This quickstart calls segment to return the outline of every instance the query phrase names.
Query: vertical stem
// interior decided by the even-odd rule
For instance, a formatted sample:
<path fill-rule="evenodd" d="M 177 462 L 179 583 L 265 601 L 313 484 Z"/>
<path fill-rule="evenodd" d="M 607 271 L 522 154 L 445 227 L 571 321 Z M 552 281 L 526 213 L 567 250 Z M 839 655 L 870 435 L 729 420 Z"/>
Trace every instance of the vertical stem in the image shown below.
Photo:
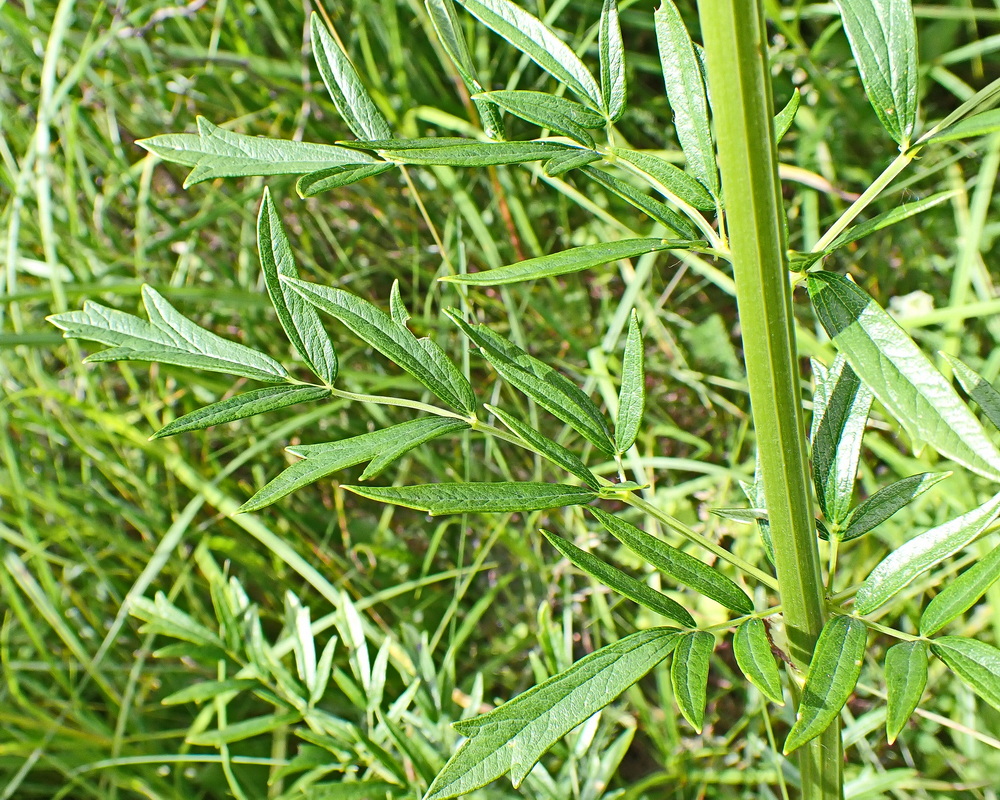
<path fill-rule="evenodd" d="M 798 673 L 791 676 L 793 688 L 797 689 L 825 620 L 824 593 L 809 484 L 784 229 L 773 122 L 773 106 L 766 53 L 765 25 L 759 0 L 700 0 L 699 7 L 718 144 L 719 158 L 746 366 L 760 465 L 775 554 L 775 563 L 790 655 Z M 823 736 L 803 746 L 798 753 L 803 798 L 810 800 L 839 800 L 842 796 L 841 744 L 839 726 L 835 721 Z"/>

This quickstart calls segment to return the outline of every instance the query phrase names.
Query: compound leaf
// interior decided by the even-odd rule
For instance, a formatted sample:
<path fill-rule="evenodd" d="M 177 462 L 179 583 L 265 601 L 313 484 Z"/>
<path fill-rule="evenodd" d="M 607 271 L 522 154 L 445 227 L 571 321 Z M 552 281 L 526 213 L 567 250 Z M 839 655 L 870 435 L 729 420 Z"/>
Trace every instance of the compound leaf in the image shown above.
<path fill-rule="evenodd" d="M 313 305 L 339 320 L 356 335 L 413 376 L 442 400 L 462 412 L 472 413 L 477 403 L 471 385 L 439 347 L 427 340 L 418 340 L 409 330 L 373 304 L 343 290 L 285 277 L 280 278 Z"/>
<path fill-rule="evenodd" d="M 501 285 L 573 273 L 622 259 L 632 258 L 652 252 L 669 249 L 682 249 L 689 243 L 655 238 L 645 238 L 587 245 L 475 273 L 447 276 L 441 279 L 450 282 L 477 285 Z"/>
<path fill-rule="evenodd" d="M 768 698 L 779 705 L 785 705 L 780 675 L 766 630 L 764 622 L 760 618 L 752 617 L 741 624 L 734 635 L 733 648 L 735 658 L 739 667 L 751 683 L 755 686 Z"/>
<path fill-rule="evenodd" d="M 1000 512 L 1000 493 L 978 508 L 927 531 L 908 541 L 885 558 L 872 572 L 861 585 L 856 595 L 856 612 L 863 615 L 873 612 L 885 603 L 917 577 L 974 541 L 993 521 Z"/>
<path fill-rule="evenodd" d="M 819 319 L 837 347 L 846 357 L 852 368 L 879 400 L 905 427 L 913 440 L 927 442 L 941 453 L 974 471 L 994 480 L 1000 480 L 1000 454 L 980 423 L 948 382 L 893 319 L 863 290 L 845 277 L 829 272 L 810 272 L 807 278 L 810 297 Z"/>
<path fill-rule="evenodd" d="M 704 631 L 693 631 L 684 634 L 679 638 L 674 650 L 671 666 L 671 681 L 676 702 L 686 720 L 700 733 L 703 726 L 707 697 L 707 683 L 711 656 L 715 645 L 715 637 Z"/>
<path fill-rule="evenodd" d="M 549 679 L 485 715 L 455 724 L 455 728 L 468 739 L 448 762 L 428 790 L 423 800 L 446 800 L 466 794 L 508 773 L 515 787 L 519 785 L 544 753 L 564 735 L 608 704 L 663 660 L 675 646 L 678 631 L 670 628 L 655 628 L 632 634 L 585 657 L 564 672 Z"/>
<path fill-rule="evenodd" d="M 1000 650 L 979 640 L 956 636 L 945 636 L 934 640 L 931 645 L 931 650 L 977 694 L 995 708 L 1000 710 Z"/>
<path fill-rule="evenodd" d="M 598 497 L 596 491 L 566 484 L 534 482 L 481 482 L 428 484 L 396 487 L 375 487 L 345 486 L 349 491 L 369 499 L 424 511 L 433 516 L 459 513 L 522 512 L 585 504 Z"/>
<path fill-rule="evenodd" d="M 885 663 L 885 673 L 887 693 L 887 707 L 886 724 L 888 743 L 892 744 L 900 733 L 919 703 L 927 682 L 928 660 L 927 647 L 923 642 L 911 641 L 897 644 L 887 649 Z"/>
<path fill-rule="evenodd" d="M 837 615 L 828 621 L 821 632 L 812 657 L 794 725 L 786 739 L 783 750 L 786 755 L 823 733 L 838 715 L 855 689 L 860 674 L 867 638 L 867 627 L 860 619 Z"/>
<path fill-rule="evenodd" d="M 836 0 L 850 45 L 858 65 L 864 87 L 870 102 L 883 125 L 895 141 L 904 147 L 908 145 L 915 125 L 917 112 L 917 41 L 911 0 Z"/>

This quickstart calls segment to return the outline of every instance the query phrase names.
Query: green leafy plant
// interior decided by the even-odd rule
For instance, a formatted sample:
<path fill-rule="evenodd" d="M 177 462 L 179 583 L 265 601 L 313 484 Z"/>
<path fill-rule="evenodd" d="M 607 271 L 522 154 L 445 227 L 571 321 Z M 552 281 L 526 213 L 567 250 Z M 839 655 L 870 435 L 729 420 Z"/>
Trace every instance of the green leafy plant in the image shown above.
<path fill-rule="evenodd" d="M 553 555 L 670 624 L 645 627 L 595 650 L 488 713 L 450 720 L 429 688 L 417 683 L 391 701 L 383 695 L 390 664 L 403 680 L 434 673 L 421 662 L 420 635 L 387 636 L 372 662 L 363 623 L 350 597 L 336 597 L 333 621 L 319 629 L 294 594 L 288 597 L 283 639 L 269 643 L 247 594 L 203 557 L 220 629 L 208 630 L 163 596 L 131 606 L 148 631 L 181 640 L 219 668 L 219 678 L 170 696 L 165 703 L 214 703 L 188 742 L 219 747 L 292 724 L 303 743 L 295 766 L 310 770 L 294 787 L 312 797 L 395 795 L 438 800 L 470 794 L 503 776 L 544 797 L 543 754 L 670 658 L 670 683 L 679 711 L 697 732 L 704 726 L 713 653 L 722 639 L 731 640 L 737 668 L 770 702 L 794 709 L 782 750 L 799 761 L 793 780 L 805 798 L 843 797 L 841 717 L 866 666 L 885 675 L 887 736 L 894 741 L 922 700 L 931 654 L 989 704 L 1000 709 L 1000 650 L 969 637 L 938 634 L 975 604 L 1000 574 L 1000 559 L 984 558 L 935 596 L 912 628 L 900 600 L 901 592 L 991 531 L 1000 512 L 1000 496 L 914 536 L 888 556 L 875 549 L 861 581 L 837 590 L 839 548 L 866 535 L 948 476 L 925 472 L 898 480 L 855 505 L 855 485 L 872 404 L 912 441 L 990 482 L 1000 482 L 1000 449 L 948 378 L 862 286 L 821 263 L 871 233 L 925 211 L 950 196 L 942 192 L 854 224 L 876 197 L 926 149 L 1000 130 L 995 111 L 1000 89 L 992 84 L 918 135 L 916 29 L 909 1 L 842 0 L 837 6 L 869 101 L 900 154 L 806 252 L 788 251 L 775 143 L 795 123 L 799 94 L 775 115 L 762 12 L 731 0 L 701 0 L 703 47 L 692 40 L 680 9 L 668 0 L 652 16 L 664 85 L 685 167 L 620 142 L 614 126 L 629 109 L 626 62 L 616 0 L 605 0 L 596 28 L 597 72 L 545 22 L 509 0 L 456 0 L 458 5 L 550 76 L 559 92 L 488 88 L 478 75 L 461 12 L 451 0 L 426 0 L 428 17 L 481 119 L 481 136 L 398 138 L 341 46 L 317 16 L 310 22 L 315 61 L 333 103 L 356 140 L 316 144 L 238 135 L 199 118 L 197 134 L 163 134 L 140 143 L 155 156 L 193 168 L 185 185 L 226 177 L 300 175 L 296 189 L 305 198 L 397 170 L 408 180 L 410 168 L 492 169 L 516 164 L 569 188 L 568 180 L 640 217 L 646 235 L 588 244 L 472 273 L 452 268 L 439 289 L 460 306 L 441 311 L 509 389 L 522 414 L 485 401 L 453 342 L 417 338 L 395 282 L 385 309 L 345 288 L 302 280 L 290 239 L 267 189 L 261 203 L 256 233 L 263 283 L 300 364 L 289 365 L 192 323 L 149 286 L 142 291 L 147 320 L 95 303 L 49 318 L 70 337 L 108 345 L 88 361 L 147 361 L 228 374 L 265 384 L 172 420 L 152 435 L 166 437 L 330 397 L 418 411 L 414 419 L 337 441 L 288 447 L 298 460 L 259 489 L 238 511 L 251 513 L 340 470 L 365 462 L 361 482 L 381 475 L 406 453 L 444 436 L 478 436 L 531 453 L 560 479 L 345 486 L 360 497 L 438 515 L 539 512 L 585 506 L 588 515 L 549 515 L 550 527 L 563 519 L 568 531 L 541 531 Z M 757 564 L 670 515 L 631 461 L 647 397 L 663 388 L 646 384 L 641 317 L 630 307 L 620 361 L 620 391 L 600 404 L 577 382 L 484 322 L 474 310 L 476 292 L 670 253 L 686 254 L 715 275 L 731 264 L 757 449 L 757 475 L 744 486 L 750 507 L 715 511 L 756 531 L 768 560 Z M 326 317 L 406 373 L 400 393 L 364 396 L 338 388 L 339 356 Z M 828 364 L 814 358 L 811 436 L 806 435 L 792 303 L 792 282 L 804 285 L 814 314 L 837 354 Z M 593 551 L 577 533 L 604 530 L 645 565 L 638 578 Z M 1000 394 L 969 367 L 954 359 L 949 364 L 966 392 L 996 425 Z M 605 729 L 578 738 L 578 753 L 599 739 L 611 749 L 587 774 L 608 782 L 630 741 Z M 322 707 L 331 680 L 371 716 L 366 726 L 348 724 Z M 398 725 L 413 702 L 437 703 L 437 725 L 410 739 Z M 248 691 L 272 706 L 266 714 L 228 725 L 226 705 Z M 534 140 L 507 138 L 506 115 L 542 129 Z M 718 605 L 725 621 L 701 620 L 696 595 Z M 340 639 L 351 653 L 351 675 L 333 665 Z M 872 633 L 900 641 L 882 653 L 867 643 Z M 314 636 L 332 625 L 339 631 L 318 653 Z M 566 426 L 550 436 L 539 409 Z M 649 570 L 683 593 L 667 595 Z M 448 722 L 465 740 L 454 753 Z M 787 666 L 783 680 L 773 651 Z M 326 783 L 331 772 L 351 779 Z"/>

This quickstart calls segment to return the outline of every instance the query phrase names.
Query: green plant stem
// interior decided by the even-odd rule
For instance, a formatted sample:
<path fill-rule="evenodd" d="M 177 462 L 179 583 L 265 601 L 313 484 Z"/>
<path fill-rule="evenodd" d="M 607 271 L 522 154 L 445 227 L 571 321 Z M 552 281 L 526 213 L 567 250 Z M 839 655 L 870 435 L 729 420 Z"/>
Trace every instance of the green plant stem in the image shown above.
<path fill-rule="evenodd" d="M 787 278 L 786 248 L 773 126 L 773 105 L 766 54 L 768 46 L 760 0 L 700 0 L 699 10 L 708 64 L 708 76 L 717 135 L 723 195 L 728 214 L 728 232 L 737 289 L 737 299 L 759 459 L 775 554 L 775 563 L 790 657 L 799 673 L 790 675 L 795 695 L 827 615 L 810 491 L 789 282 Z M 839 724 L 835 722 L 824 734 L 798 750 L 802 797 L 808 800 L 841 800 L 843 779 Z"/>

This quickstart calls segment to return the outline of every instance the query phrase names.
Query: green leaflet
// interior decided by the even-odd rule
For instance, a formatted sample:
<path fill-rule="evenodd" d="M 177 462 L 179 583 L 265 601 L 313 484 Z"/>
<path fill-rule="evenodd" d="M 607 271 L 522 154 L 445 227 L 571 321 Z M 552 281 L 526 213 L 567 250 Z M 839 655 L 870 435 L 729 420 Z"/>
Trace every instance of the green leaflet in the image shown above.
<path fill-rule="evenodd" d="M 742 622 L 734 635 L 733 645 L 734 655 L 739 667 L 751 683 L 755 686 L 769 699 L 779 705 L 784 705 L 784 700 L 781 680 L 764 623 L 761 619 L 754 617 Z"/>
<path fill-rule="evenodd" d="M 282 277 L 296 291 L 312 304 L 340 321 L 361 339 L 412 375 L 442 400 L 462 412 L 471 414 L 476 406 L 476 400 L 471 385 L 437 345 L 426 339 L 418 339 L 404 326 L 399 324 L 373 304 L 345 291 L 295 279 Z"/>
<path fill-rule="evenodd" d="M 280 364 L 264 354 L 245 346 L 224 339 L 196 325 L 183 317 L 158 293 L 147 284 L 141 290 L 149 321 L 88 301 L 82 310 L 49 316 L 50 322 L 65 331 L 65 338 L 85 339 L 109 345 L 111 349 L 92 354 L 85 361 L 102 362 L 127 360 L 138 361 L 151 361 L 237 375 L 264 382 L 276 383 L 285 381 L 289 375 Z"/>
<path fill-rule="evenodd" d="M 667 191 L 692 207 L 703 210 L 715 210 L 715 200 L 703 184 L 676 166 L 650 153 L 623 148 L 612 148 L 611 152 L 620 159 L 630 162 L 662 185 Z"/>
<path fill-rule="evenodd" d="M 309 173 L 300 177 L 296 183 L 296 190 L 300 197 L 305 198 L 315 196 L 323 192 L 342 187 L 385 172 L 397 168 L 395 163 L 379 162 L 357 165 L 341 165 L 328 168 Z"/>
<path fill-rule="evenodd" d="M 394 322 L 402 326 L 406 326 L 410 317 L 409 313 L 405 306 L 401 297 L 398 278 L 393 283 L 390 292 L 390 315 Z"/>
<path fill-rule="evenodd" d="M 919 214 L 950 199 L 956 195 L 956 191 L 946 191 L 931 195 L 924 199 L 898 206 L 876 216 L 869 220 L 847 229 L 831 243 L 825 252 L 829 253 L 865 237 L 877 231 Z"/>
<path fill-rule="evenodd" d="M 203 117 L 197 117 L 198 134 L 164 134 L 135 142 L 164 160 L 193 167 L 184 184 L 185 188 L 204 181 L 221 177 L 265 176 L 306 173 L 332 166 L 369 163 L 375 160 L 367 154 L 355 152 L 341 147 L 251 136 L 232 132 L 216 126 Z"/>
<path fill-rule="evenodd" d="M 602 159 L 600 154 L 592 150 L 576 148 L 570 148 L 546 161 L 542 168 L 545 174 L 554 177 L 564 174 L 569 171 Z"/>
<path fill-rule="evenodd" d="M 367 461 L 371 462 L 361 477 L 365 479 L 377 475 L 394 460 L 409 450 L 439 436 L 469 428 L 465 421 L 438 417 L 424 417 L 372 432 L 334 442 L 288 448 L 289 452 L 301 457 L 302 461 L 294 463 L 263 487 L 238 509 L 236 514 L 259 510 L 298 489 L 337 471 Z"/>
<path fill-rule="evenodd" d="M 440 145 L 424 145 L 408 148 L 379 149 L 383 155 L 396 162 L 418 165 L 434 165 L 464 167 L 480 167 L 516 164 L 549 159 L 567 150 L 569 145 L 556 142 L 524 141 L 496 142 L 482 142 L 474 140 L 462 140 L 450 144 Z"/>
<path fill-rule="evenodd" d="M 329 388 L 313 386 L 274 386 L 243 393 L 212 404 L 185 415 L 181 416 L 159 430 L 150 439 L 157 439 L 193 430 L 200 430 L 215 425 L 226 423 L 283 408 L 297 403 L 314 401 L 330 396 Z"/>
<path fill-rule="evenodd" d="M 677 8 L 672 0 L 665 0 L 655 12 L 654 19 L 662 72 L 679 142 L 687 160 L 689 170 L 714 196 L 718 196 L 720 188 L 709 118 L 709 106 L 703 74 L 694 46 Z"/>
<path fill-rule="evenodd" d="M 470 95 L 474 95 L 482 91 L 483 87 L 478 78 L 468 45 L 459 23 L 452 0 L 425 0 L 425 5 L 433 26 L 444 49 L 458 71 Z M 473 99 L 481 118 L 484 130 L 490 139 L 504 139 L 503 120 L 495 104 L 485 101 Z"/>
<path fill-rule="evenodd" d="M 697 238 L 697 233 L 691 224 L 683 217 L 665 204 L 651 197 L 627 183 L 597 168 L 590 166 L 583 166 L 580 171 L 656 221 L 677 233 L 683 238 L 693 240 Z"/>
<path fill-rule="evenodd" d="M 189 745 L 218 747 L 222 745 L 244 740 L 256 736 L 268 733 L 280 728 L 292 725 L 302 720 L 302 715 L 296 711 L 268 714 L 228 725 L 220 729 L 203 731 L 186 737 L 185 742 Z"/>
<path fill-rule="evenodd" d="M 918 576 L 971 543 L 990 525 L 1000 512 L 1000 493 L 982 506 L 923 533 L 905 543 L 884 559 L 863 582 L 856 595 L 856 613 L 863 615 L 875 611 Z"/>
<path fill-rule="evenodd" d="M 811 436 L 814 483 L 819 504 L 826 518 L 836 526 L 847 518 L 851 506 L 864 432 L 873 398 L 871 391 L 863 385 L 841 353 L 822 377 L 817 375 Z"/>
<path fill-rule="evenodd" d="M 931 650 L 977 694 L 995 708 L 1000 710 L 1000 652 L 997 648 L 980 641 L 957 636 L 945 636 L 934 640 L 931 645 Z"/>
<path fill-rule="evenodd" d="M 637 438 L 642 421 L 645 401 L 645 379 L 643 343 L 637 315 L 634 308 L 630 315 L 629 328 L 622 363 L 622 375 L 618 401 L 618 413 L 615 428 L 616 451 L 620 454 L 630 449 Z"/>
<path fill-rule="evenodd" d="M 689 612 L 672 599 L 637 579 L 632 577 L 562 538 L 545 530 L 540 530 L 546 539 L 566 558 L 581 570 L 618 593 L 651 610 L 687 627 L 695 627 L 695 621 Z"/>
<path fill-rule="evenodd" d="M 767 510 L 758 508 L 712 508 L 710 512 L 724 519 L 746 524 L 754 524 L 760 521 L 768 519 Z"/>
<path fill-rule="evenodd" d="M 246 689 L 259 687 L 260 683 L 256 680 L 244 679 L 228 679 L 230 680 L 201 681 L 171 694 L 161 700 L 160 703 L 165 706 L 186 704 L 191 702 L 200 703 L 213 699 L 218 696 L 230 693 L 234 694 Z"/>
<path fill-rule="evenodd" d="M 678 632 L 670 628 L 655 628 L 632 634 L 585 657 L 564 672 L 549 679 L 485 715 L 457 723 L 453 726 L 468 739 L 448 762 L 428 790 L 423 800 L 446 800 L 466 794 L 508 773 L 515 787 L 519 786 L 543 754 L 564 735 L 612 701 L 664 659 L 675 646 Z"/>
<path fill-rule="evenodd" d="M 633 258 L 647 253 L 669 249 L 683 249 L 688 243 L 656 238 L 622 240 L 615 242 L 586 245 L 492 269 L 474 273 L 447 276 L 439 280 L 457 283 L 480 285 L 500 285 L 555 276 L 572 273 L 622 259 Z"/>
<path fill-rule="evenodd" d="M 905 148 L 908 144 L 915 125 L 917 112 L 917 41 L 911 0 L 836 0 L 850 45 L 858 65 L 867 96 L 882 124 L 896 142 Z"/>
<path fill-rule="evenodd" d="M 1000 454 L 981 425 L 948 382 L 893 319 L 865 292 L 844 276 L 818 270 L 807 275 L 809 294 L 818 317 L 840 351 L 844 353 L 852 368 L 886 408 L 900 421 L 914 440 L 927 442 L 941 453 L 974 471 L 994 480 L 1000 480 Z"/>
<path fill-rule="evenodd" d="M 473 482 L 428 484 L 397 487 L 375 487 L 345 486 L 349 491 L 372 500 L 425 511 L 432 516 L 460 513 L 508 513 L 541 510 L 588 503 L 597 497 L 597 492 L 580 487 L 563 484 L 532 482 L 500 482 L 478 483 Z"/>
<path fill-rule="evenodd" d="M 1000 109 L 994 109 L 974 115 L 944 129 L 926 140 L 926 144 L 931 144 L 985 136 L 1000 130 Z"/>
<path fill-rule="evenodd" d="M 775 141 L 780 142 L 792 125 L 797 112 L 801 103 L 801 92 L 797 89 L 795 89 L 786 105 L 775 116 L 774 121 Z"/>
<path fill-rule="evenodd" d="M 952 367 L 962 387 L 971 399 L 977 403 L 985 415 L 995 427 L 1000 428 L 1000 393 L 984 378 L 958 359 L 944 354 Z"/>
<path fill-rule="evenodd" d="M 919 703 L 927 682 L 928 658 L 927 647 L 923 642 L 911 641 L 898 643 L 887 650 L 885 661 L 885 674 L 887 693 L 886 729 L 889 745 L 895 741 Z"/>
<path fill-rule="evenodd" d="M 711 657 L 715 644 L 714 636 L 704 631 L 693 631 L 680 636 L 674 649 L 671 665 L 671 681 L 675 700 L 685 719 L 700 733 L 703 726 L 705 709 L 707 701 L 707 682 Z"/>
<path fill-rule="evenodd" d="M 260 260 L 267 290 L 280 322 L 287 336 L 314 374 L 330 387 L 335 382 L 339 366 L 336 352 L 313 306 L 298 293 L 280 280 L 279 276 L 298 278 L 299 274 L 292 249 L 271 198 L 269 190 L 265 188 L 257 222 L 257 240 Z"/>
<path fill-rule="evenodd" d="M 994 548 L 983 558 L 956 578 L 951 580 L 930 603 L 922 614 L 919 625 L 920 635 L 927 637 L 932 636 L 974 605 L 1000 576 L 1000 548 Z"/>
<path fill-rule="evenodd" d="M 859 678 L 867 639 L 867 628 L 861 620 L 845 616 L 834 616 L 825 625 L 818 640 L 812 657 L 794 725 L 786 739 L 783 750 L 786 755 L 823 733 L 840 712 L 853 692 Z"/>
<path fill-rule="evenodd" d="M 843 541 L 849 541 L 868 533 L 930 488 L 952 473 L 922 473 L 902 479 L 880 490 L 852 510 L 842 526 L 842 532 L 837 536 Z"/>
<path fill-rule="evenodd" d="M 603 116 L 580 104 L 561 97 L 540 92 L 519 90 L 503 90 L 481 93 L 472 98 L 491 101 L 508 112 L 527 121 L 563 134 L 587 147 L 593 148 L 595 144 L 593 137 L 587 132 L 586 128 L 600 128 L 607 122 Z"/>
<path fill-rule="evenodd" d="M 454 309 L 445 311 L 481 351 L 497 372 L 510 384 L 567 424 L 604 452 L 611 455 L 614 450 L 607 424 L 597 406 L 582 390 L 554 369 L 529 355 L 516 345 L 483 325 L 468 325 Z"/>
<path fill-rule="evenodd" d="M 604 103 L 603 109 L 609 121 L 614 122 L 621 118 L 626 108 L 627 86 L 624 58 L 624 49 L 616 0 L 604 0 L 599 25 L 599 45 L 601 90 Z"/>
<path fill-rule="evenodd" d="M 538 432 L 518 419 L 499 408 L 485 403 L 486 409 L 497 416 L 502 422 L 518 436 L 553 463 L 582 480 L 587 486 L 596 491 L 601 487 L 597 478 L 577 456 L 561 445 Z"/>
<path fill-rule="evenodd" d="M 571 48 L 567 45 L 543 22 L 510 0 L 457 0 L 460 4 L 487 26 L 533 60 L 543 69 L 569 88 L 582 99 L 587 100 L 596 108 L 604 108 L 604 103 L 600 89 L 594 78 Z"/>
<path fill-rule="evenodd" d="M 310 20 L 314 59 L 332 100 L 339 114 L 358 139 L 392 139 L 392 131 L 386 119 L 378 109 L 362 83 L 357 72 L 347 56 L 329 33 L 319 16 L 314 11 Z"/>
<path fill-rule="evenodd" d="M 738 613 L 753 614 L 753 603 L 743 590 L 729 578 L 693 557 L 640 530 L 634 526 L 599 508 L 588 509 L 613 536 L 655 568 L 709 598 Z"/>

